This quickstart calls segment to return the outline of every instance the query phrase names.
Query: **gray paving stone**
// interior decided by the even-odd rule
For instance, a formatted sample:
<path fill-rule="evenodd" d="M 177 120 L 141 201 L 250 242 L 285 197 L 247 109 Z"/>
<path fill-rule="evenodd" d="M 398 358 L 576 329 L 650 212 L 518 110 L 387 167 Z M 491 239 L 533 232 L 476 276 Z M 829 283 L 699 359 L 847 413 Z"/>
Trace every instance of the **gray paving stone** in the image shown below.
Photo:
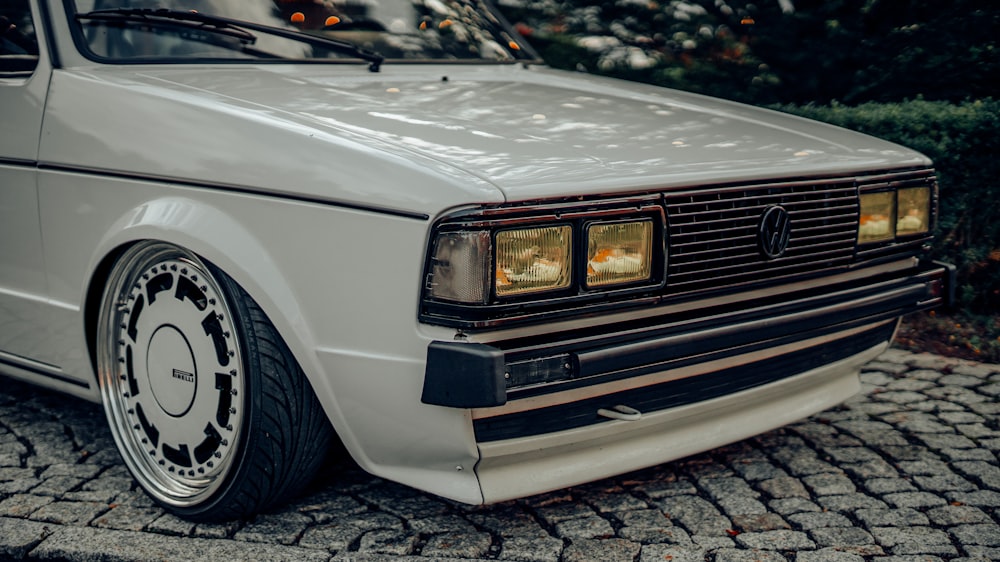
<path fill-rule="evenodd" d="M 953 462 L 952 465 L 960 472 L 980 482 L 987 487 L 996 490 L 1000 490 L 1000 466 L 988 462 L 974 461 L 968 462 Z"/>
<path fill-rule="evenodd" d="M 43 479 L 49 479 L 55 477 L 64 477 L 68 476 L 84 480 L 88 480 L 93 478 L 101 471 L 101 467 L 81 464 L 71 464 L 62 463 L 47 466 L 39 476 Z"/>
<path fill-rule="evenodd" d="M 722 509 L 725 514 L 732 518 L 743 516 L 759 516 L 767 513 L 767 509 L 765 505 L 753 497 L 741 495 L 732 495 L 719 498 L 717 503 Z"/>
<path fill-rule="evenodd" d="M 983 510 L 973 506 L 955 505 L 947 505 L 927 510 L 926 515 L 933 524 L 944 526 L 950 526 L 966 524 L 982 523 L 986 523 L 990 521 L 990 517 Z"/>
<path fill-rule="evenodd" d="M 841 514 L 833 512 L 823 512 L 813 513 L 808 512 L 804 513 L 799 513 L 788 516 L 788 520 L 794 525 L 800 529 L 808 531 L 815 529 L 833 527 L 853 527 L 852 523 L 848 518 Z"/>
<path fill-rule="evenodd" d="M 698 485 L 704 489 L 711 497 L 717 501 L 721 499 L 736 495 L 746 496 L 756 498 L 758 494 L 754 492 L 744 479 L 733 477 L 725 478 L 704 478 L 698 480 Z"/>
<path fill-rule="evenodd" d="M 48 496 L 38 496 L 27 494 L 15 494 L 0 502 L 0 516 L 15 517 L 28 517 L 40 508 L 56 500 Z"/>
<path fill-rule="evenodd" d="M 814 529 L 808 532 L 809 537 L 821 548 L 825 547 L 844 548 L 871 545 L 875 544 L 874 538 L 871 534 L 864 530 L 856 527 L 831 527 L 827 528 Z"/>
<path fill-rule="evenodd" d="M 790 448 L 778 450 L 774 453 L 774 457 L 781 463 L 788 472 L 795 476 L 805 476 L 823 473 L 839 473 L 843 471 L 827 462 L 823 461 L 816 457 L 815 453 L 808 449 L 798 449 Z"/>
<path fill-rule="evenodd" d="M 906 405 L 914 403 L 918 403 L 927 399 L 925 395 L 921 393 L 912 391 L 890 391 L 873 395 L 873 399 L 880 401 L 891 402 L 897 404 Z"/>
<path fill-rule="evenodd" d="M 53 523 L 61 525 L 85 525 L 92 521 L 108 509 L 108 505 L 90 502 L 81 502 L 61 501 L 57 500 L 41 507 L 30 515 L 33 520 Z"/>
<path fill-rule="evenodd" d="M 626 492 L 618 492 L 614 493 L 600 493 L 588 495 L 586 502 L 599 512 L 604 513 L 647 509 L 649 506 L 646 502 Z"/>
<path fill-rule="evenodd" d="M 486 510 L 468 513 L 466 517 L 475 524 L 496 534 L 503 537 L 549 537 L 548 532 L 530 515 L 519 509 L 511 507 L 505 507 L 495 510 Z"/>
<path fill-rule="evenodd" d="M 921 508 L 932 507 L 946 504 L 945 499 L 941 497 L 928 492 L 901 492 L 903 493 L 887 494 L 882 497 L 884 501 L 893 507 L 898 508 Z"/>
<path fill-rule="evenodd" d="M 861 401 L 863 402 L 851 403 L 849 406 L 851 410 L 859 412 L 869 416 L 879 416 L 888 413 L 900 411 L 904 406 L 888 402 L 879 402 Z M 868 400 L 867 395 L 864 400 Z"/>
<path fill-rule="evenodd" d="M 310 517 L 316 523 L 327 523 L 335 519 L 356 515 L 367 511 L 368 507 L 362 504 L 355 499 L 343 493 L 323 493 L 305 497 L 294 505 L 294 509 L 299 512 Z"/>
<path fill-rule="evenodd" d="M 980 376 L 965 374 L 960 374 L 956 373 L 943 376 L 936 382 L 941 385 L 948 385 L 972 388 L 983 385 L 985 382 L 986 373 Z"/>
<path fill-rule="evenodd" d="M 251 543 L 227 540 L 213 540 L 186 538 L 85 527 L 58 527 L 31 552 L 31 556 L 43 559 L 66 560 L 99 560 L 109 562 L 158 562 L 164 560 L 251 560 L 325 562 L 329 557 L 328 553 L 303 548 Z"/>
<path fill-rule="evenodd" d="M 983 461 L 992 462 L 996 459 L 996 455 L 989 450 L 976 448 L 944 448 L 938 452 L 945 458 L 951 461 Z"/>
<path fill-rule="evenodd" d="M 940 372 L 945 371 L 950 371 L 953 366 L 957 364 L 956 360 L 950 358 L 928 353 L 916 353 L 907 359 L 906 363 L 917 369 L 926 369 Z"/>
<path fill-rule="evenodd" d="M 451 514 L 426 518 L 412 520 L 408 522 L 410 528 L 417 533 L 448 533 L 471 532 L 475 531 L 475 527 L 467 520 L 456 514 Z"/>
<path fill-rule="evenodd" d="M 691 534 L 712 534 L 723 533 L 732 527 L 730 520 L 722 515 L 716 507 L 704 499 L 694 496 L 675 496 L 662 499 L 658 503 L 661 510 L 670 518 L 676 522 L 680 522 Z"/>
<path fill-rule="evenodd" d="M 541 520 L 550 525 L 555 525 L 564 521 L 580 518 L 590 517 L 595 515 L 595 511 L 587 505 L 575 502 L 569 502 L 542 508 L 536 510 Z"/>
<path fill-rule="evenodd" d="M 934 400 L 927 400 L 919 402 L 907 404 L 908 408 L 919 411 L 939 413 L 953 411 L 963 411 L 967 408 L 973 409 L 975 405 L 964 405 L 951 402 L 947 400 L 936 399 Z"/>
<path fill-rule="evenodd" d="M 921 391 L 934 386 L 935 382 L 926 379 L 907 377 L 908 378 L 895 379 L 889 382 L 884 386 L 890 390 L 903 391 Z"/>
<path fill-rule="evenodd" d="M 168 513 L 163 515 L 148 525 L 148 529 L 155 533 L 178 536 L 186 536 L 191 535 L 195 527 L 194 523 L 190 522 Z"/>
<path fill-rule="evenodd" d="M 995 561 L 1000 560 L 1000 548 L 973 546 L 967 546 L 963 549 L 969 557 L 966 561 L 970 562 L 976 562 Z"/>
<path fill-rule="evenodd" d="M 995 416 L 1000 415 L 1000 401 L 993 400 L 974 404 L 968 404 L 968 409 L 978 414 L 986 416 Z"/>
<path fill-rule="evenodd" d="M 990 398 L 967 388 L 956 386 L 942 386 L 924 390 L 923 393 L 933 399 L 939 399 L 950 403 L 964 405 L 970 405 L 984 402 Z"/>
<path fill-rule="evenodd" d="M 312 522 L 311 518 L 306 515 L 294 511 L 275 514 L 267 514 L 259 516 L 240 530 L 232 537 L 236 540 L 264 543 L 277 543 L 289 545 L 293 544 Z"/>
<path fill-rule="evenodd" d="M 862 483 L 865 489 L 875 495 L 879 495 L 903 492 L 911 492 L 917 490 L 909 480 L 902 478 L 874 478 L 865 480 Z"/>
<path fill-rule="evenodd" d="M 876 358 L 876 361 L 907 366 L 914 360 L 915 354 L 910 351 L 897 348 L 891 347 Z"/>
<path fill-rule="evenodd" d="M 140 531 L 144 529 L 163 514 L 163 510 L 158 508 L 143 508 L 127 506 L 115 506 L 108 511 L 91 522 L 92 526 L 96 527 L 129 531 Z"/>
<path fill-rule="evenodd" d="M 786 529 L 791 529 L 791 526 L 779 515 L 775 513 L 762 513 L 758 514 L 738 515 L 732 516 L 732 521 L 735 528 L 743 532 L 759 532 Z"/>
<path fill-rule="evenodd" d="M 565 549 L 562 558 L 563 562 L 589 562 L 595 560 L 614 562 L 631 562 L 639 555 L 643 545 L 634 542 L 621 539 L 609 539 L 605 540 L 587 540 L 575 541 Z"/>
<path fill-rule="evenodd" d="M 933 476 L 951 473 L 950 466 L 946 463 L 935 457 L 930 459 L 911 460 L 902 461 L 898 463 L 901 471 L 910 475 L 924 475 Z"/>
<path fill-rule="evenodd" d="M 197 538 L 216 539 L 230 538 L 238 531 L 242 524 L 239 520 L 220 523 L 203 523 L 197 524 L 192 532 L 192 536 Z"/>
<path fill-rule="evenodd" d="M 678 495 L 696 495 L 698 491 L 694 484 L 688 480 L 676 480 L 678 481 L 658 482 L 653 482 L 642 487 L 647 496 L 655 500 Z"/>
<path fill-rule="evenodd" d="M 913 527 L 904 528 L 886 527 L 875 527 L 870 530 L 879 544 L 887 549 L 890 553 L 899 555 L 928 554 L 951 556 L 957 555 L 956 549 L 952 546 L 949 536 L 943 531 L 927 527 Z"/>
<path fill-rule="evenodd" d="M 49 536 L 52 532 L 50 526 L 43 523 L 5 517 L 0 517 L 0 559 L 8 559 L 15 560 L 27 558 L 28 553 Z"/>
<path fill-rule="evenodd" d="M 731 548 L 735 548 L 735 542 L 727 536 L 709 535 L 694 535 L 691 537 L 694 544 L 708 552 L 716 551 L 720 549 Z"/>
<path fill-rule="evenodd" d="M 673 526 L 661 527 L 642 527 L 630 526 L 621 528 L 618 533 L 621 538 L 631 541 L 644 544 L 666 544 L 690 546 L 694 544 L 689 534 L 682 528 Z"/>
<path fill-rule="evenodd" d="M 510 537 L 504 539 L 499 559 L 521 562 L 558 562 L 563 550 L 563 540 L 544 536 L 542 537 Z"/>
<path fill-rule="evenodd" d="M 862 378 L 868 375 L 878 374 L 879 371 L 893 375 L 899 375 L 909 370 L 909 366 L 900 361 L 892 362 L 883 360 L 880 358 L 867 364 L 863 367 Z M 881 385 L 896 379 L 892 377 L 885 377 L 885 381 Z"/>
<path fill-rule="evenodd" d="M 588 539 L 605 538 L 614 536 L 614 530 L 608 521 L 598 516 L 594 515 L 589 517 L 570 519 L 560 522 L 555 525 L 555 532 L 558 537 L 569 539 Z"/>
<path fill-rule="evenodd" d="M 932 476 L 915 476 L 913 479 L 916 485 L 925 490 L 932 492 L 961 491 L 972 491 L 977 489 L 976 485 L 955 473 L 949 473 Z"/>
<path fill-rule="evenodd" d="M 749 482 L 766 481 L 789 476 L 785 470 L 769 462 L 755 462 L 745 463 L 737 462 L 733 464 L 733 470 L 745 480 Z"/>
<path fill-rule="evenodd" d="M 704 551 L 698 547 L 694 546 L 690 547 L 683 547 L 658 544 L 646 545 L 641 547 L 640 562 L 661 562 L 665 560 L 672 562 L 704 562 L 705 558 Z"/>
<path fill-rule="evenodd" d="M 894 467 L 884 460 L 880 458 L 855 464 L 843 464 L 842 467 L 848 474 L 857 479 L 865 480 L 879 478 L 894 478 L 899 476 L 898 472 Z"/>
<path fill-rule="evenodd" d="M 787 476 L 784 476 L 762 481 L 757 483 L 758 488 L 773 498 L 779 499 L 796 497 L 803 498 L 811 497 L 800 479 Z"/>
<path fill-rule="evenodd" d="M 418 537 L 404 531 L 392 530 L 376 530 L 365 533 L 361 538 L 359 548 L 359 552 L 402 556 L 412 554 L 417 543 Z"/>
<path fill-rule="evenodd" d="M 808 499 L 795 497 L 795 498 L 778 499 L 770 501 L 768 505 L 771 509 L 780 514 L 786 516 L 797 513 L 808 512 L 819 512 L 823 509 Z"/>
<path fill-rule="evenodd" d="M 952 367 L 952 372 L 957 375 L 965 375 L 984 380 L 988 377 L 995 376 L 998 371 L 999 366 L 981 363 L 962 363 Z"/>
<path fill-rule="evenodd" d="M 380 509 L 397 516 L 407 519 L 437 515 L 447 513 L 448 509 L 447 505 L 428 496 L 406 497 L 392 497 L 393 492 L 389 491 L 384 496 L 374 494 L 370 497 L 377 499 L 376 503 Z M 408 493 L 412 493 L 415 491 L 409 488 Z M 393 487 L 393 491 L 399 487 Z"/>
<path fill-rule="evenodd" d="M 425 557 L 460 558 L 467 559 L 482 558 L 489 553 L 492 541 L 491 537 L 488 533 L 472 532 L 447 533 L 435 535 L 428 540 L 420 554 Z"/>
<path fill-rule="evenodd" d="M 770 551 L 735 549 L 721 549 L 715 552 L 715 562 L 786 562 L 786 558 L 778 552 Z"/>
<path fill-rule="evenodd" d="M 852 481 L 844 475 L 840 474 L 818 474 L 804 477 L 802 481 L 816 496 L 841 495 L 854 493 L 856 488 Z"/>
<path fill-rule="evenodd" d="M 950 501 L 972 506 L 992 508 L 1000 508 L 1000 492 L 989 490 L 978 490 L 971 492 L 950 492 L 945 495 Z"/>
<path fill-rule="evenodd" d="M 814 551 L 807 551 L 796 553 L 794 560 L 796 562 L 864 562 L 864 557 L 860 555 L 841 551 L 834 548 L 824 548 Z"/>
<path fill-rule="evenodd" d="M 844 512 L 855 511 L 861 509 L 875 509 L 888 507 L 886 503 L 878 499 L 859 493 L 852 494 L 824 496 L 817 499 L 817 502 L 825 509 Z"/>
<path fill-rule="evenodd" d="M 911 508 L 904 508 L 902 509 L 861 509 L 856 511 L 855 515 L 866 527 L 870 529 L 878 527 L 894 527 L 923 526 L 929 524 L 928 517 L 921 512 Z"/>
<path fill-rule="evenodd" d="M 72 476 L 54 476 L 43 480 L 38 486 L 36 486 L 31 490 L 33 494 L 42 495 L 47 495 L 59 498 L 63 497 L 66 493 L 82 485 L 86 479 L 77 478 Z"/>
<path fill-rule="evenodd" d="M 960 544 L 967 545 L 995 547 L 1000 547 L 1000 525 L 993 523 L 962 525 L 953 527 L 948 531 Z"/>
<path fill-rule="evenodd" d="M 24 493 L 28 492 L 39 485 L 43 481 L 35 477 L 30 477 L 4 482 L 0 482 L 0 495 L 4 495 Z"/>
<path fill-rule="evenodd" d="M 798 550 L 810 550 L 815 549 L 816 545 L 805 532 L 787 530 L 778 530 L 754 533 L 742 533 L 734 537 L 738 545 L 744 548 L 759 550 L 775 550 L 779 551 Z"/>
<path fill-rule="evenodd" d="M 307 529 L 299 540 L 299 546 L 315 549 L 324 549 L 334 552 L 345 550 L 362 537 L 368 530 L 353 524 L 342 522 L 333 521 Z"/>

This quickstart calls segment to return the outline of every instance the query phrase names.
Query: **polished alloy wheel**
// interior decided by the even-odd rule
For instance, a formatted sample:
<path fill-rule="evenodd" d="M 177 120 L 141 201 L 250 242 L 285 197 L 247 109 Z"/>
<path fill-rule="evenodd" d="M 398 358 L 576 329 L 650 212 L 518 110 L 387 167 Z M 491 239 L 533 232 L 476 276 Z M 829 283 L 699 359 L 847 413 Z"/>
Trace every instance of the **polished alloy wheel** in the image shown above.
<path fill-rule="evenodd" d="M 99 342 L 100 382 L 104 403 L 114 437 L 131 471 L 149 493 L 165 504 L 182 507 L 202 502 L 220 487 L 235 464 L 245 413 L 243 359 L 233 316 L 216 280 L 195 256 L 166 244 L 146 243 L 132 248 L 117 264 L 101 312 Z"/>

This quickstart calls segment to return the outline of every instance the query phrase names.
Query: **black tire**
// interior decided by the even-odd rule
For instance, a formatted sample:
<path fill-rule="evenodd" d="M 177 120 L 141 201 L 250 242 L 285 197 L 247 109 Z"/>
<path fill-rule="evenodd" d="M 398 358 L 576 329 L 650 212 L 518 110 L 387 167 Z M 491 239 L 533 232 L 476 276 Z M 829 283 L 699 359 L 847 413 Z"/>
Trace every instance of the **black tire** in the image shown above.
<path fill-rule="evenodd" d="M 142 242 L 126 250 L 113 267 L 101 306 L 98 328 L 98 372 L 105 411 L 120 454 L 141 487 L 162 506 L 178 516 L 197 521 L 219 521 L 246 517 L 288 500 L 315 475 L 333 435 L 331 427 L 299 364 L 257 303 L 226 274 L 182 248 L 159 242 Z"/>

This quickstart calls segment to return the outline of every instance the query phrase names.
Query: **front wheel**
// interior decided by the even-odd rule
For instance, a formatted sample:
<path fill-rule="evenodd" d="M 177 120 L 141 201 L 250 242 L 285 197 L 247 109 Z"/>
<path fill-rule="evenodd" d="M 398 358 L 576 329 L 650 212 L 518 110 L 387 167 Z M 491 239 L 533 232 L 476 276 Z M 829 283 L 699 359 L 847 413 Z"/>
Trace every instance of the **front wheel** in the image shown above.
<path fill-rule="evenodd" d="M 218 269 L 180 247 L 158 242 L 143 242 L 129 248 L 113 266 L 99 311 L 97 338 L 97 365 L 104 409 L 119 453 L 142 488 L 161 505 L 179 516 L 197 520 L 224 520 L 247 516 L 286 500 L 312 477 L 321 462 L 333 432 L 301 368 L 264 313 L 242 288 Z"/>

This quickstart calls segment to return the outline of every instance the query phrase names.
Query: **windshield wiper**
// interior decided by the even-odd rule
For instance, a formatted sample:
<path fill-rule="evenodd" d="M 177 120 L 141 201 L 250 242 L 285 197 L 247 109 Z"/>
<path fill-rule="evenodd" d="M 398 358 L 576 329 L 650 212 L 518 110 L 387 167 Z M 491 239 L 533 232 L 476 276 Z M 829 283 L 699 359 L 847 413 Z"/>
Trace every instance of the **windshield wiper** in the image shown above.
<path fill-rule="evenodd" d="M 350 43 L 258 23 L 197 12 L 159 8 L 117 8 L 113 9 L 96 10 L 76 15 L 77 20 L 130 21 L 147 21 L 153 19 L 160 19 L 199 23 L 199 29 L 206 29 L 236 38 L 245 43 L 252 44 L 256 41 L 256 36 L 246 30 L 256 31 L 328 49 L 357 57 L 370 63 L 368 67 L 371 72 L 378 72 L 384 59 L 382 55 L 362 48 Z"/>

